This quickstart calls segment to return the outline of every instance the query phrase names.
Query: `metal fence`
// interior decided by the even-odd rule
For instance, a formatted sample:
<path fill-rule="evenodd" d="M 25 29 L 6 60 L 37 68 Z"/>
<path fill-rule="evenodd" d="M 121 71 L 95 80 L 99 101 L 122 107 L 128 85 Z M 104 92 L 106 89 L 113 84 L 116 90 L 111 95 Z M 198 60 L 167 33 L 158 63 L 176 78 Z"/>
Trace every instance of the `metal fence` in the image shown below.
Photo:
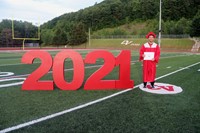
<path fill-rule="evenodd" d="M 131 38 L 145 38 L 146 35 L 114 35 L 102 36 L 98 35 L 100 36 L 91 35 L 91 39 L 124 39 L 128 38 L 126 39 Z M 190 38 L 190 35 L 188 34 L 179 35 L 175 35 L 169 34 L 171 35 L 162 35 L 161 38 Z M 157 36 L 158 38 L 158 35 Z"/>

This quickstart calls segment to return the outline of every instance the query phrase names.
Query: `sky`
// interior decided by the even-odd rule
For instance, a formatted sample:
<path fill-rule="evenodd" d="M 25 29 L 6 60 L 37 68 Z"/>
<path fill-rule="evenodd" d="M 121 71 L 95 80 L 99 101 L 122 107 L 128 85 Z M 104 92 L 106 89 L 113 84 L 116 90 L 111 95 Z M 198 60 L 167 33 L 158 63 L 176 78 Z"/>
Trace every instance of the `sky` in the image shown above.
<path fill-rule="evenodd" d="M 96 3 L 99 3 L 103 1 L 104 0 L 0 0 L 0 22 L 4 19 L 10 19 L 26 21 L 31 22 L 34 24 L 41 24 L 61 15 L 65 13 L 74 12 L 87 7 L 92 6 Z"/>

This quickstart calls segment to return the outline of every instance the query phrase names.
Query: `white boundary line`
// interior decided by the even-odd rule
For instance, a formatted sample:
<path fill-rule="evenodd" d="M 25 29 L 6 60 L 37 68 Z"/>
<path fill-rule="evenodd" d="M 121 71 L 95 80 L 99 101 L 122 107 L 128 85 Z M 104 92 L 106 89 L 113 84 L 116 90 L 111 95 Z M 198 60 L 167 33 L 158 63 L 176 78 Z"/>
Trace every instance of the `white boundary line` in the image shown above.
<path fill-rule="evenodd" d="M 130 88 L 113 94 L 96 100 L 80 105 L 79 106 L 68 109 L 65 110 L 60 112 L 49 115 L 38 119 L 34 120 L 21 124 L 1 130 L 0 133 L 4 133 L 12 131 L 28 126 L 44 121 L 49 119 L 54 118 L 58 116 L 60 116 L 67 113 L 75 111 L 79 109 L 85 108 L 86 107 L 103 101 L 119 95 L 132 90 L 135 88 L 139 87 L 139 85 L 137 85 L 133 88 Z M 190 65 L 186 67 L 182 68 L 170 73 L 164 75 L 157 78 L 155 79 L 157 80 L 168 76 L 181 71 L 190 67 L 200 64 L 200 62 L 197 62 L 197 63 Z"/>
<path fill-rule="evenodd" d="M 196 65 L 200 64 L 200 62 L 198 62 L 196 63 L 183 68 L 177 70 L 170 73 L 164 75 L 157 78 L 155 79 L 157 80 L 168 76 L 183 70 L 186 69 L 187 69 Z"/>

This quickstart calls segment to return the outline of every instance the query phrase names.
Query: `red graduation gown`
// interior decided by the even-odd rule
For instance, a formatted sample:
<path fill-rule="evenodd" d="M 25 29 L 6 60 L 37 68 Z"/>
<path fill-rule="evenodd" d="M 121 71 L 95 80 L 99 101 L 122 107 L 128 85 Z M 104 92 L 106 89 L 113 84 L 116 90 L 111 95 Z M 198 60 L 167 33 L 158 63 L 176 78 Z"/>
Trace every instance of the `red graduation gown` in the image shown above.
<path fill-rule="evenodd" d="M 154 52 L 154 56 L 155 60 L 154 61 L 148 60 L 144 60 L 143 63 L 143 82 L 153 82 L 155 81 L 156 71 L 156 63 L 158 63 L 160 55 L 160 50 L 159 46 L 155 43 L 152 44 L 146 43 L 141 47 L 140 51 L 140 55 L 139 59 L 140 61 L 144 59 L 143 56 L 144 52 Z"/>

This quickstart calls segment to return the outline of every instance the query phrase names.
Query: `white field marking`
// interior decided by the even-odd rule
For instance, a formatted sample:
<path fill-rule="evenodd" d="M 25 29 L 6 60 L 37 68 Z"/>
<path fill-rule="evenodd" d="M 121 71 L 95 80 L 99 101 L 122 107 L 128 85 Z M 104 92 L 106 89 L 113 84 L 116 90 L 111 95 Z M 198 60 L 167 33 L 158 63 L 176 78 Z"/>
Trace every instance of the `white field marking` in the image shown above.
<path fill-rule="evenodd" d="M 0 82 L 13 81 L 17 80 L 21 80 L 23 81 L 12 83 L 11 83 L 0 85 L 0 88 L 8 87 L 13 86 L 20 85 L 24 83 L 24 80 L 27 78 L 14 78 L 10 79 L 4 79 L 0 80 Z"/>
<path fill-rule="evenodd" d="M 78 110 L 89 106 L 94 104 L 99 103 L 106 100 L 119 95 L 130 91 L 140 86 L 140 85 L 141 84 L 137 85 L 133 88 L 130 88 L 113 94 L 96 100 L 80 105 L 69 109 L 67 109 L 63 111 L 56 113 L 43 117 L 21 124 L 11 127 L 1 130 L 0 133 L 4 133 L 12 131 L 28 126 L 44 121 L 50 119 L 54 118 L 58 116 L 64 115 L 64 114 Z M 200 62 L 198 62 L 196 63 L 183 68 L 170 73 L 164 75 L 157 78 L 155 79 L 157 80 L 168 76 L 176 73 L 183 70 L 196 65 L 200 64 Z"/>
<path fill-rule="evenodd" d="M 15 64 L 6 64 L 0 65 L 1 66 L 9 66 L 22 65 L 27 65 L 22 63 L 17 63 Z M 34 62 L 34 64 L 40 63 L 42 62 Z"/>
<path fill-rule="evenodd" d="M 169 66 L 165 68 L 169 69 L 172 68 L 170 67 L 172 66 Z"/>
<path fill-rule="evenodd" d="M 155 88 L 151 88 L 151 86 L 149 87 L 148 85 L 145 89 L 144 86 L 142 83 L 139 87 L 142 91 L 143 91 L 156 94 L 177 94 L 182 92 L 183 91 L 181 87 L 175 85 L 164 83 L 160 83 L 156 82 L 154 86 L 155 86 Z"/>
<path fill-rule="evenodd" d="M 0 72 L 0 77 L 2 77 L 14 75 L 14 73 L 12 72 Z"/>
<path fill-rule="evenodd" d="M 200 68 L 198 71 L 200 72 Z"/>
<path fill-rule="evenodd" d="M 22 75 L 11 76 L 9 77 L 0 78 L 0 80 L 7 79 L 16 78 L 29 76 L 31 74 L 24 74 Z M 84 68 L 88 69 L 86 68 L 92 68 L 101 67 L 103 65 L 97 65 L 93 66 L 87 66 Z M 72 68 L 68 68 L 70 69 L 64 69 L 64 71 L 69 71 L 74 69 Z M 49 71 L 48 74 L 53 72 L 54 71 Z"/>
<path fill-rule="evenodd" d="M 179 67 L 181 69 L 184 67 Z M 186 68 L 189 69 L 191 68 Z"/>
<path fill-rule="evenodd" d="M 190 65 L 186 67 L 182 68 L 170 73 L 166 74 L 155 79 L 156 80 L 160 79 L 173 74 L 186 69 L 190 69 L 189 68 L 194 66 L 200 64 L 200 62 L 197 62 L 197 63 Z"/>
<path fill-rule="evenodd" d="M 165 57 L 161 57 L 163 58 L 161 59 L 166 58 L 178 57 L 185 56 L 189 56 L 193 54 L 185 54 L 183 55 L 178 55 Z M 22 63 L 17 63 L 15 64 L 6 64 L 0 65 L 1 66 L 8 66 L 21 65 L 26 65 Z M 40 63 L 42 62 L 34 62 L 34 64 Z"/>

